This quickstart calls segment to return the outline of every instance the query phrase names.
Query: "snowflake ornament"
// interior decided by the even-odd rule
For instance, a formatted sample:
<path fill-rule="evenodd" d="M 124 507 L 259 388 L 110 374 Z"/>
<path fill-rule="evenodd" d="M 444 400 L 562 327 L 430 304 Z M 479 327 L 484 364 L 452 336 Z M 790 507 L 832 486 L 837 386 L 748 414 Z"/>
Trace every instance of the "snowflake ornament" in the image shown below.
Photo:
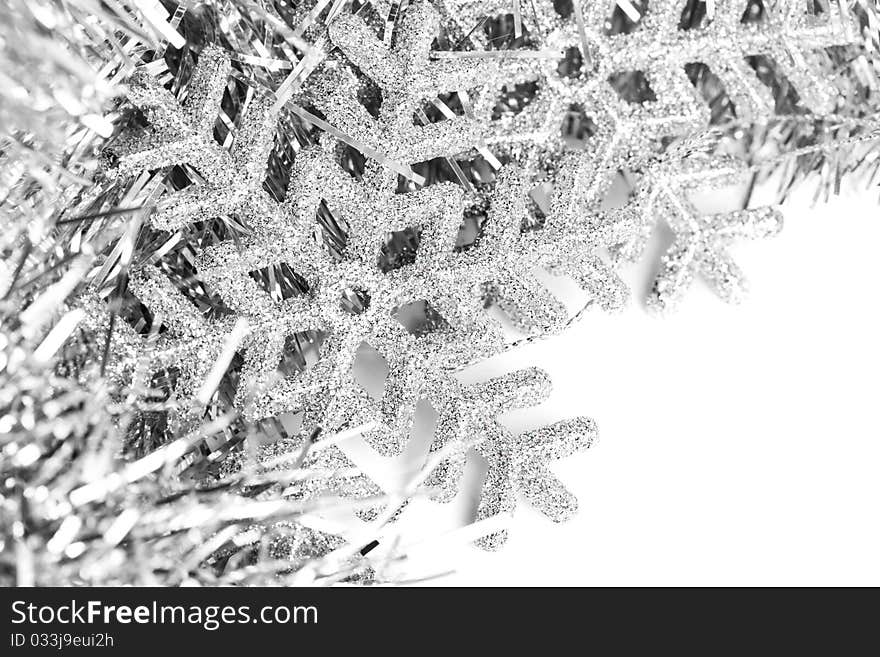
<path fill-rule="evenodd" d="M 239 250 L 229 243 L 208 249 L 198 263 L 199 271 L 214 289 L 218 289 L 230 307 L 257 326 L 272 328 L 254 334 L 258 356 L 251 357 L 242 378 L 246 390 L 275 371 L 287 333 L 312 329 L 326 334 L 317 363 L 304 377 L 294 377 L 274 384 L 252 414 L 257 418 L 306 407 L 316 410 L 312 420 L 327 428 L 339 428 L 339 421 L 332 418 L 338 394 L 347 394 L 340 413 L 367 420 L 370 403 L 363 394 L 347 395 L 355 385 L 352 370 L 358 348 L 364 341 L 380 351 L 389 364 L 390 373 L 377 418 L 388 426 L 384 439 L 375 439 L 373 444 L 384 453 L 397 453 L 402 449 L 425 373 L 445 363 L 449 366 L 493 351 L 502 334 L 490 325 L 475 295 L 469 300 L 465 293 L 480 282 L 474 269 L 454 268 L 446 262 L 454 244 L 462 213 L 460 190 L 450 185 L 438 185 L 417 193 L 391 195 L 346 178 L 339 166 L 318 150 L 298 155 L 290 191 L 294 215 L 289 219 L 314 233 L 319 228 L 316 216 L 327 190 L 334 192 L 328 205 L 348 227 L 344 258 L 339 261 L 313 241 L 309 250 L 300 249 L 300 242 L 265 244 L 274 236 L 255 233 L 248 247 Z M 253 270 L 278 263 L 272 259 L 279 250 L 284 253 L 283 261 L 296 271 L 305 271 L 310 282 L 308 295 L 279 308 L 248 274 Z M 416 236 L 417 248 L 411 262 L 383 271 L 380 255 L 388 235 L 408 230 Z M 395 316 L 413 303 L 423 303 L 444 319 L 440 330 L 416 337 Z M 355 306 L 346 301 L 356 297 Z"/>
<path fill-rule="evenodd" d="M 204 249 L 195 262 L 200 280 L 219 296 L 233 315 L 208 321 L 152 267 L 132 277 L 131 290 L 170 329 L 153 346 L 155 364 L 165 366 L 182 359 L 184 397 L 219 352 L 236 319 L 248 320 L 237 403 L 253 421 L 291 411 L 306 411 L 306 425 L 335 430 L 372 420 L 382 426 L 367 438 L 382 454 L 400 453 L 408 437 L 415 405 L 434 371 L 451 370 L 496 353 L 503 345 L 502 328 L 483 311 L 487 302 L 498 304 L 525 332 L 543 332 L 564 324 L 565 310 L 529 272 L 539 265 L 574 272 L 587 287 L 593 279 L 584 273 L 599 246 L 589 235 L 569 233 L 564 254 L 557 250 L 564 237 L 548 227 L 540 236 L 519 234 L 526 211 L 525 189 L 511 171 L 502 172 L 495 184 L 491 208 L 478 242 L 469 251 L 455 251 L 463 210 L 462 189 L 451 184 L 437 184 L 413 193 L 395 194 L 383 172 L 373 168 L 361 181 L 352 180 L 333 159 L 332 145 L 298 153 L 285 203 L 277 204 L 249 182 L 241 198 L 250 188 L 270 210 L 271 222 L 251 220 L 251 232 L 236 243 L 225 242 Z M 355 383 L 352 371 L 358 348 L 365 342 L 378 349 L 388 362 L 390 373 L 378 407 Z M 310 333 L 324 335 L 317 364 L 299 376 L 278 377 L 277 370 L 290 337 Z M 302 278 L 304 291 L 292 298 L 272 299 L 253 274 L 283 264 Z M 415 336 L 394 316 L 413 303 L 422 303 L 442 320 L 442 328 Z M 323 247 L 317 216 L 324 208 L 346 226 L 342 253 L 335 255 Z M 382 262 L 381 253 L 389 239 L 408 231 L 417 241 L 413 261 L 402 264 Z M 235 141 L 244 152 L 256 151 L 241 139 L 260 141 L 263 153 L 271 131 L 269 122 L 263 132 L 241 132 Z M 216 192 L 208 183 L 168 195 L 169 204 L 178 196 L 209 198 Z M 199 85 L 217 86 L 215 77 L 200 74 L 189 86 L 198 97 L 206 95 Z M 120 159 L 120 168 L 146 161 L 133 146 Z M 201 60 L 220 73 L 228 68 L 203 55 Z M 255 109 L 262 118 L 264 101 L 254 100 Z M 569 252 L 581 258 L 574 267 L 569 260 Z M 357 309 L 345 301 L 357 297 Z M 599 278 L 613 276 L 603 269 Z"/>
<path fill-rule="evenodd" d="M 360 516 L 375 519 L 381 490 L 332 443 L 308 442 L 318 427 L 324 435 L 365 426 L 364 440 L 382 456 L 399 455 L 409 443 L 417 402 L 428 398 L 440 416 L 430 453 L 449 452 L 427 480 L 441 502 L 453 498 L 470 445 L 489 463 L 477 513 L 479 520 L 514 510 L 519 493 L 555 522 L 572 515 L 577 502 L 549 470 L 546 462 L 588 448 L 597 435 L 593 421 L 581 417 L 515 436 L 497 420 L 505 411 L 537 404 L 550 392 L 546 374 L 532 368 L 470 386 L 457 382 L 456 372 L 507 349 L 511 342 L 489 306 L 529 337 L 551 335 L 570 322 L 564 306 L 540 281 L 538 270 L 571 277 L 603 310 L 621 309 L 630 295 L 617 270 L 623 261 L 641 257 L 647 237 L 661 219 L 671 227 L 676 240 L 663 260 L 648 303 L 661 311 L 673 308 L 696 276 L 703 276 L 724 300 L 739 300 L 746 284 L 726 250 L 734 240 L 771 236 L 782 223 L 770 207 L 704 215 L 688 194 L 734 183 L 746 166 L 724 156 L 684 154 L 675 145 L 707 134 L 713 117 L 694 80 L 696 71 L 714 74 L 730 99 L 737 123 L 765 121 L 774 116 L 775 97 L 760 62 L 795 89 L 803 109 L 821 117 L 836 110 L 837 92 L 812 64 L 824 48 L 854 43 L 851 16 L 834 1 L 824 13 L 799 2 L 756 3 L 751 1 L 715 3 L 700 21 L 681 19 L 691 3 L 583 3 L 452 0 L 416 0 L 402 7 L 380 0 L 371 9 L 388 18 L 380 35 L 371 19 L 333 3 L 321 25 L 321 9 L 296 14 L 306 18 L 281 50 L 297 43 L 288 81 L 273 89 L 270 74 L 241 74 L 248 57 L 232 58 L 215 45 L 204 48 L 180 100 L 143 70 L 129 81 L 129 99 L 146 117 L 146 127 L 125 131 L 106 152 L 105 173 L 118 184 L 182 166 L 195 182 L 182 190 L 167 189 L 148 219 L 153 229 L 187 236 L 188 226 L 230 216 L 246 230 L 193 251 L 187 283 L 218 302 L 214 312 L 205 314 L 155 260 L 139 262 L 129 277 L 127 293 L 146 306 L 155 324 L 149 334 L 99 313 L 88 321 L 109 336 L 109 371 L 142 384 L 159 370 L 176 370 L 175 401 L 183 414 L 202 411 L 195 398 L 215 363 L 233 339 L 240 363 L 234 404 L 248 424 L 300 413 L 301 428 L 259 449 L 255 465 L 238 452 L 224 465 L 229 472 L 245 467 L 276 470 L 293 460 L 326 475 L 288 489 L 264 493 L 306 501 L 335 493 L 364 503 Z M 283 118 L 288 110 L 326 131 L 316 143 L 296 144 L 283 193 L 265 183 L 274 141 L 293 144 Z M 221 146 L 213 130 L 231 74 L 246 84 L 231 136 Z M 364 345 L 376 350 L 389 368 L 380 391 L 366 391 L 355 374 Z M 605 206 L 613 179 L 626 168 L 641 173 L 641 185 L 622 207 Z M 414 168 L 429 169 L 442 158 L 461 183 L 418 181 Z M 487 162 L 485 173 L 468 180 L 459 163 L 477 153 Z M 370 158 L 361 169 L 345 164 L 345 144 Z M 479 541 L 487 549 L 499 548 L 507 534 L 500 531 Z M 473 238 L 463 239 L 466 216 L 472 220 Z M 309 49 L 300 48 L 303 35 L 316 36 Z M 502 32 L 512 10 L 512 39 Z M 92 292 L 83 307 L 101 307 Z"/>
<path fill-rule="evenodd" d="M 833 112 L 840 96 L 831 80 L 817 72 L 816 57 L 825 48 L 855 43 L 858 38 L 855 20 L 842 3 L 829 2 L 829 11 L 818 15 L 803 2 L 781 2 L 770 5 L 747 1 L 718 3 L 711 17 L 705 16 L 697 27 L 679 29 L 686 2 L 667 0 L 640 12 L 628 1 L 623 33 L 610 34 L 611 16 L 622 8 L 615 0 L 574 5 L 544 0 L 535 0 L 522 14 L 521 21 L 530 46 L 513 52 L 554 55 L 537 59 L 543 65 L 524 67 L 518 74 L 535 82 L 535 96 L 515 112 L 493 117 L 494 102 L 487 93 L 476 115 L 484 122 L 497 127 L 486 139 L 491 144 L 519 142 L 533 147 L 532 153 L 565 150 L 566 123 L 577 117 L 580 157 L 567 157 L 564 174 L 572 178 L 563 207 L 570 213 L 596 212 L 618 170 L 643 166 L 672 138 L 691 136 L 709 127 L 709 108 L 690 79 L 702 66 L 718 78 L 732 103 L 738 122 L 759 122 L 771 119 L 775 102 L 769 82 L 758 77 L 759 62 L 770 61 L 797 92 L 803 106 L 818 117 Z M 444 1 L 445 10 L 465 32 L 511 10 L 510 2 Z M 491 32 L 476 29 L 468 33 L 477 47 L 492 48 Z"/>
<path fill-rule="evenodd" d="M 542 131 L 519 130 L 514 139 L 525 132 L 542 141 L 554 138 L 556 130 L 544 120 L 560 121 L 560 109 L 569 103 L 584 103 L 584 110 L 602 112 L 606 120 L 652 139 L 704 127 L 709 117 L 705 102 L 693 87 L 687 70 L 697 64 L 707 65 L 720 80 L 736 108 L 737 119 L 755 122 L 771 117 L 774 105 L 773 94 L 748 62 L 749 57 L 771 58 L 795 89 L 804 105 L 819 116 L 835 111 L 839 95 L 831 82 L 810 65 L 818 52 L 826 48 L 856 43 L 858 36 L 855 19 L 844 3 L 829 2 L 827 11 L 819 13 L 806 3 L 793 0 L 769 4 L 745 0 L 716 3 L 711 16 L 685 23 L 683 13 L 691 8 L 689 3 L 677 0 L 646 4 L 611 0 L 588 3 L 569 3 L 535 0 L 520 17 L 526 45 L 523 54 L 539 49 L 547 58 L 539 73 L 537 97 L 522 110 L 533 126 L 544 125 Z M 477 47 L 492 48 L 499 38 L 488 30 L 470 29 L 491 19 L 509 14 L 512 4 L 505 1 L 443 0 L 444 9 Z M 621 31 L 612 33 L 612 19 L 623 14 Z"/>

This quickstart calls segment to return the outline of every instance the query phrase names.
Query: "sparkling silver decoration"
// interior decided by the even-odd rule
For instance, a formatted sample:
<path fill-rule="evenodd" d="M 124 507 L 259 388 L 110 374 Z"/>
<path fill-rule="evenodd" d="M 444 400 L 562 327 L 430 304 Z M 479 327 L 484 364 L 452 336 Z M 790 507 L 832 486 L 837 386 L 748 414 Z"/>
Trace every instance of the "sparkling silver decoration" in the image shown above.
<path fill-rule="evenodd" d="M 772 236 L 781 226 L 775 209 L 752 207 L 753 188 L 785 200 L 803 181 L 817 182 L 816 198 L 836 193 L 843 180 L 867 189 L 878 180 L 879 23 L 876 0 L 435 0 L 98 2 L 8 0 L 0 7 L 0 214 L 5 222 L 0 242 L 0 545 L 4 545 L 0 585 L 258 585 L 384 582 L 402 556 L 385 537 L 411 497 L 427 492 L 440 503 L 454 498 L 468 454 L 480 456 L 488 468 L 480 493 L 479 524 L 462 531 L 490 550 L 504 543 L 507 518 L 521 498 L 555 521 L 574 513 L 575 499 L 549 472 L 550 461 L 582 450 L 595 440 L 595 423 L 580 417 L 517 435 L 503 426 L 505 411 L 539 403 L 550 392 L 547 375 L 531 368 L 474 384 L 467 365 L 561 330 L 593 308 L 613 311 L 628 302 L 627 264 L 645 255 L 647 237 L 663 222 L 674 235 L 649 296 L 648 307 L 672 311 L 697 277 L 734 302 L 746 286 L 727 249 L 736 240 Z M 381 455 L 417 456 L 413 415 L 431 404 L 439 420 L 417 477 L 390 490 L 357 468 L 344 441 L 360 435 Z M 574 279 L 590 299 L 573 317 L 543 284 L 546 272 Z M 741 183 L 746 191 L 730 212 L 709 211 L 703 200 Z M 345 510 L 368 522 L 338 527 L 330 517 Z M 368 381 L 363 366 L 371 357 L 388 371 Z"/>
<path fill-rule="evenodd" d="M 774 115 L 775 95 L 746 58 L 770 58 L 800 98 L 802 109 L 818 117 L 835 112 L 839 94 L 814 61 L 823 49 L 855 40 L 846 11 L 808 12 L 804 2 L 778 2 L 754 11 L 754 2 L 721 2 L 696 26 L 681 30 L 682 2 L 659 2 L 640 14 L 630 1 L 623 30 L 610 29 L 621 2 L 563 5 L 546 0 L 515 6 L 513 39 L 478 27 L 512 11 L 507 1 L 416 0 L 401 8 L 383 1 L 348 12 L 334 3 L 323 23 L 310 14 L 284 45 L 313 38 L 302 58 L 290 59 L 287 79 L 274 86 L 246 70 L 254 56 L 232 58 L 217 46 L 205 47 L 179 99 L 144 70 L 129 78 L 128 100 L 145 115 L 147 126 L 123 133 L 104 153 L 106 180 L 115 185 L 183 166 L 196 182 L 161 196 L 147 220 L 154 230 L 179 233 L 220 216 L 233 217 L 246 231 L 195 250 L 192 285 L 222 301 L 223 313 L 209 317 L 153 262 L 141 263 L 131 271 L 128 290 L 153 315 L 157 329 L 143 336 L 122 321 L 112 332 L 94 290 L 81 300 L 92 326 L 109 333 L 109 369 L 125 381 L 170 367 L 178 371 L 174 394 L 182 414 L 201 410 L 193 398 L 231 342 L 241 359 L 234 405 L 248 423 L 300 413 L 302 430 L 259 450 L 257 469 L 272 471 L 285 456 L 300 454 L 303 467 L 344 473 L 273 493 L 308 501 L 330 493 L 366 501 L 382 493 L 335 445 L 308 447 L 313 429 L 335 432 L 367 425 L 365 440 L 383 456 L 397 455 L 408 445 L 417 402 L 428 398 L 440 417 L 430 454 L 449 453 L 426 480 L 440 502 L 453 498 L 471 446 L 490 464 L 477 511 L 478 520 L 513 511 L 519 494 L 555 522 L 571 516 L 577 503 L 545 464 L 590 446 L 597 436 L 594 422 L 582 417 L 515 436 L 496 419 L 505 410 L 538 404 L 549 393 L 549 379 L 539 370 L 525 370 L 467 387 L 454 378 L 465 366 L 507 350 L 511 343 L 489 306 L 528 338 L 551 335 L 571 321 L 563 306 L 534 276 L 537 269 L 573 278 L 604 310 L 619 310 L 630 298 L 618 267 L 642 255 L 647 237 L 660 219 L 675 232 L 675 242 L 663 259 L 648 304 L 661 310 L 672 309 L 698 274 L 726 301 L 737 301 L 746 286 L 725 248 L 736 239 L 772 236 L 780 227 L 779 213 L 772 207 L 703 215 L 688 197 L 690 191 L 734 185 L 749 167 L 730 157 L 669 147 L 707 132 L 711 107 L 690 80 L 687 67 L 706 66 L 720 81 L 740 122 L 766 121 Z M 317 141 L 294 147 L 285 198 L 280 201 L 266 190 L 267 160 L 284 135 L 289 112 L 325 132 Z M 389 369 L 379 394 L 367 392 L 357 381 L 355 363 L 365 345 L 379 352 Z M 229 138 L 221 146 L 213 134 L 230 76 L 247 87 Z M 640 184 L 623 204 L 606 206 L 609 189 L 622 169 L 641 171 Z M 442 159 L 460 184 L 427 181 L 416 171 Z M 368 156 L 361 171 L 344 166 L 344 145 Z M 465 211 L 481 208 L 471 241 L 462 240 Z M 239 451 L 223 465 L 228 476 L 248 466 Z M 478 541 L 488 550 L 501 546 L 507 535 L 500 531 Z M 461 165 L 478 157 L 488 165 L 469 178 Z M 382 508 L 360 508 L 361 517 L 374 520 Z M 296 283 L 281 294 L 279 271 Z M 292 350 L 299 365 L 284 369 Z M 360 101 L 372 87 L 378 99 Z M 375 14 L 386 20 L 377 32 Z"/>

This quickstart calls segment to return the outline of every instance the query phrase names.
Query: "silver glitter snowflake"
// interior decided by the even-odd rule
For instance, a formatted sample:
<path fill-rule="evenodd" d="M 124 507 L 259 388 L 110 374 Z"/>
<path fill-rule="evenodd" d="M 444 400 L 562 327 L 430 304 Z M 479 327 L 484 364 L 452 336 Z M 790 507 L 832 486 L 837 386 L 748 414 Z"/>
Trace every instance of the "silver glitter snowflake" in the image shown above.
<path fill-rule="evenodd" d="M 432 371 L 454 368 L 495 353 L 502 347 L 501 328 L 482 310 L 487 301 L 499 305 L 523 331 L 545 331 L 560 326 L 566 317 L 563 309 L 529 272 L 538 265 L 570 272 L 605 300 L 603 284 L 614 277 L 592 255 L 599 246 L 620 242 L 621 236 L 598 239 L 600 232 L 580 230 L 582 225 L 556 230 L 552 221 L 539 233 L 522 235 L 519 230 L 526 213 L 526 190 L 511 171 L 503 171 L 496 182 L 490 212 L 477 244 L 467 251 L 455 251 L 463 210 L 462 190 L 450 184 L 434 185 L 418 192 L 397 195 L 376 168 L 360 182 L 352 180 L 333 160 L 330 146 L 301 152 L 296 159 L 286 202 L 278 205 L 255 187 L 256 175 L 235 192 L 235 208 L 218 201 L 218 211 L 241 209 L 251 189 L 271 211 L 271 222 L 252 220 L 250 233 L 235 244 L 229 241 L 204 250 L 195 263 L 200 277 L 248 327 L 239 401 L 249 417 L 256 419 L 294 410 L 307 410 L 309 424 L 335 428 L 357 421 L 377 420 L 386 428 L 369 439 L 384 454 L 402 450 L 412 421 L 412 411 Z M 157 270 L 149 268 L 131 278 L 130 290 L 170 329 L 155 348 L 155 363 L 168 365 L 189 349 L 192 361 L 184 368 L 182 390 L 188 390 L 186 382 L 199 380 L 231 331 L 234 317 L 207 321 Z M 355 385 L 351 370 L 358 348 L 364 341 L 380 351 L 391 369 L 379 408 Z M 324 337 L 317 364 L 303 375 L 279 379 L 276 371 L 288 336 L 319 331 Z M 275 300 L 253 278 L 254 271 L 285 264 L 307 281 L 308 293 L 291 299 Z M 346 226 L 344 253 L 335 255 L 322 246 L 316 216 L 323 206 Z M 416 337 L 394 315 L 418 302 L 437 316 L 437 329 Z M 417 242 L 412 261 L 402 265 L 379 262 L 384 243 L 408 230 Z M 235 191 L 205 184 L 170 194 L 165 205 L 180 208 L 177 197 L 206 198 Z M 272 132 L 263 118 L 264 131 L 237 135 L 240 150 L 264 152 Z M 217 88 L 216 76 L 229 67 L 203 54 L 215 75 L 198 74 L 190 87 L 197 96 L 203 97 L 199 84 Z M 130 171 L 134 161 L 145 161 L 132 146 L 119 157 L 119 170 Z M 174 161 L 158 147 L 151 157 L 150 166 Z M 196 159 L 169 141 L 176 162 Z M 247 136 L 260 143 L 259 150 L 239 142 Z M 180 214 L 186 222 L 206 217 Z M 266 103 L 254 101 L 262 118 Z M 616 279 L 611 297 L 620 298 Z M 583 274 L 591 265 L 598 275 Z M 356 308 L 345 301 L 357 296 Z M 248 404 L 255 390 L 263 391 Z M 562 254 L 557 246 L 567 240 Z"/>
<path fill-rule="evenodd" d="M 781 225 L 776 210 L 762 209 L 705 215 L 687 197 L 691 190 L 729 185 L 744 169 L 732 159 L 681 155 L 668 142 L 703 134 L 710 124 L 710 109 L 688 77 L 688 66 L 707 66 L 722 83 L 740 121 L 766 120 L 775 98 L 746 57 L 770 57 L 812 113 L 833 112 L 837 94 L 809 63 L 818 50 L 853 40 L 841 14 L 814 15 L 795 3 L 777 3 L 752 17 L 745 2 L 720 3 L 698 27 L 680 30 L 682 2 L 665 2 L 631 18 L 622 33 L 611 35 L 607 19 L 622 3 L 597 2 L 563 15 L 551 0 L 519 3 L 446 0 L 437 7 L 422 0 L 409 3 L 399 19 L 387 21 L 381 39 L 365 16 L 338 11 L 286 82 L 276 89 L 260 87 L 266 76 L 236 75 L 248 86 L 225 145 L 218 144 L 213 132 L 234 63 L 218 47 L 206 47 L 179 99 L 145 71 L 129 81 L 129 100 L 145 115 L 147 126 L 124 133 L 105 154 L 109 180 L 135 180 L 181 166 L 195 182 L 176 192 L 170 183 L 148 220 L 154 230 L 185 232 L 190 225 L 230 216 L 245 230 L 195 253 L 191 286 L 221 303 L 223 312 L 208 316 L 155 264 L 140 264 L 130 275 L 128 290 L 152 314 L 154 327 L 147 336 L 98 312 L 90 322 L 109 337 L 109 369 L 143 384 L 163 368 L 178 372 L 174 398 L 183 413 L 204 410 L 194 402 L 200 386 L 232 340 L 241 359 L 235 403 L 247 423 L 300 413 L 302 429 L 258 450 L 256 468 L 277 469 L 292 454 L 306 467 L 330 474 L 277 494 L 310 501 L 330 492 L 367 503 L 358 513 L 375 519 L 381 490 L 335 446 L 308 443 L 317 426 L 327 434 L 366 425 L 365 440 L 383 456 L 398 455 L 409 443 L 417 402 L 427 398 L 441 416 L 430 453 L 450 452 L 427 480 L 442 501 L 453 497 L 470 445 L 490 464 L 478 511 L 480 520 L 513 510 L 518 493 L 557 522 L 571 515 L 577 502 L 547 469 L 547 462 L 590 446 L 597 432 L 591 420 L 579 418 L 515 436 L 496 417 L 508 409 L 536 404 L 550 391 L 546 374 L 530 369 L 467 387 L 455 381 L 456 371 L 505 350 L 511 341 L 486 307 L 493 306 L 527 336 L 546 336 L 566 326 L 569 314 L 534 274 L 539 269 L 573 278 L 604 310 L 620 309 L 630 296 L 614 265 L 641 256 L 646 237 L 661 218 L 676 235 L 652 290 L 652 306 L 673 308 L 695 276 L 702 275 L 725 300 L 738 300 L 745 283 L 725 249 L 735 239 L 771 236 Z M 288 109 L 326 132 L 315 144 L 296 148 L 283 202 L 265 190 L 267 161 Z M 442 29 L 469 29 L 487 15 L 505 14 L 516 6 L 513 40 L 479 28 L 446 50 L 436 48 Z M 355 363 L 364 345 L 374 348 L 389 367 L 380 392 L 371 394 L 358 383 Z M 626 167 L 642 172 L 640 188 L 621 208 L 604 207 L 611 181 Z M 443 158 L 461 184 L 420 180 L 412 167 Z M 487 162 L 484 176 L 469 182 L 458 163 L 476 154 Z M 342 165 L 343 143 L 370 158 L 360 171 Z M 471 240 L 462 240 L 465 211 L 480 207 Z M 480 541 L 485 548 L 497 548 L 507 536 L 501 531 Z M 227 471 L 248 466 L 241 452 L 227 461 Z M 361 94 L 372 85 L 379 97 L 362 104 Z M 93 294 L 85 304 L 91 314 L 101 306 Z M 378 2 L 379 15 L 389 16 L 390 4 Z M 544 183 L 543 206 L 534 192 Z M 577 114 L 579 128 L 565 124 Z"/>
<path fill-rule="evenodd" d="M 520 76 L 534 76 L 536 93 L 521 106 L 495 117 L 491 94 L 482 94 L 477 116 L 497 131 L 485 137 L 490 144 L 517 142 L 531 146 L 531 152 L 570 150 L 563 142 L 573 114 L 577 120 L 581 150 L 559 155 L 548 227 L 560 223 L 575 230 L 561 230 L 565 235 L 595 236 L 601 205 L 619 169 L 645 167 L 667 139 L 698 134 L 709 126 L 710 110 L 688 76 L 695 67 L 706 68 L 719 79 L 740 122 L 764 121 L 772 117 L 775 100 L 769 86 L 757 75 L 757 58 L 772 61 L 809 111 L 818 116 L 833 112 L 840 97 L 832 82 L 817 72 L 816 57 L 825 48 L 853 43 L 857 37 L 853 17 L 833 2 L 825 14 L 814 14 L 804 3 L 783 2 L 757 7 L 747 1 L 719 3 L 697 28 L 679 29 L 685 2 L 650 3 L 648 10 L 613 1 L 573 5 L 537 0 L 519 8 L 522 37 L 517 41 L 510 32 L 499 37 L 489 29 L 470 30 L 469 37 L 477 46 L 492 49 L 499 39 L 514 52 L 548 55 L 541 66 L 522 66 Z M 721 243 L 738 237 L 770 235 L 778 228 L 778 214 L 769 209 L 731 214 L 726 226 L 720 215 L 694 222 L 699 213 L 688 201 L 668 218 L 679 239 L 664 261 L 666 270 L 659 275 L 649 304 L 666 309 L 680 296 L 696 269 L 703 271 L 725 300 L 737 300 L 744 288 L 738 271 L 721 251 Z M 648 187 L 628 211 L 638 214 L 641 227 L 653 225 L 653 213 L 667 209 L 657 203 L 660 198 L 677 198 L 700 184 L 712 189 L 729 182 L 732 162 L 724 158 L 715 163 L 701 162 L 710 171 L 686 184 L 669 182 L 676 164 L 652 168 L 644 178 Z M 599 284 L 606 295 L 606 307 L 617 307 L 626 297 L 626 289 L 611 275 L 593 250 L 587 257 L 561 247 L 567 263 L 561 269 L 589 289 Z M 498 17 L 510 18 L 511 3 L 446 0 L 443 7 L 464 30 L 485 25 Z M 623 33 L 610 34 L 612 13 L 626 13 Z M 619 235 L 630 217 L 611 213 Z M 640 255 L 641 249 L 627 248 L 627 253 Z M 525 167 L 534 167 L 534 161 L 526 158 Z M 585 263 L 578 276 L 577 261 Z"/>
<path fill-rule="evenodd" d="M 530 138 L 543 142 L 559 137 L 559 123 L 568 105 L 577 104 L 593 117 L 597 127 L 618 140 L 618 150 L 626 150 L 626 145 L 704 128 L 709 119 L 708 109 L 687 75 L 688 65 L 706 64 L 722 83 L 741 120 L 754 121 L 768 118 L 773 112 L 774 101 L 772 93 L 745 58 L 758 56 L 771 58 L 797 92 L 804 105 L 818 115 L 834 112 L 839 96 L 831 81 L 821 75 L 811 63 L 821 49 L 857 42 L 854 18 L 832 1 L 827 12 L 817 15 L 803 2 L 752 3 L 747 0 L 713 3 L 713 14 L 691 29 L 679 29 L 687 3 L 677 0 L 652 3 L 606 1 L 568 4 L 544 0 L 533 0 L 522 13 L 524 51 L 539 51 L 548 56 L 537 79 L 540 83 L 534 101 L 524 107 L 517 131 L 508 138 Z M 445 9 L 464 30 L 509 13 L 512 5 L 504 0 L 489 2 L 469 0 L 444 0 Z M 479 28 L 470 33 L 470 39 L 482 47 L 491 48 L 497 36 Z M 626 13 L 621 33 L 610 33 L 613 13 Z M 640 97 L 630 98 L 626 91 L 641 90 Z"/>

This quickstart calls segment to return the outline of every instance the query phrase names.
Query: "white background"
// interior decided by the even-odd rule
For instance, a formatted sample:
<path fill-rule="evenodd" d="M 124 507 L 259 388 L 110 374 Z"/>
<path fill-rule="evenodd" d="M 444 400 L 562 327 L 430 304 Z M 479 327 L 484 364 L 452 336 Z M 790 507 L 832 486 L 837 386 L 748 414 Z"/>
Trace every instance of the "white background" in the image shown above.
<path fill-rule="evenodd" d="M 404 540 L 425 539 L 396 570 L 407 578 L 456 571 L 430 583 L 465 585 L 880 585 L 880 431 L 877 414 L 880 367 L 878 295 L 880 233 L 875 189 L 812 207 L 800 198 L 784 206 L 785 228 L 778 238 L 736 246 L 732 251 L 751 281 L 751 293 L 743 305 L 727 307 L 702 285 L 695 285 L 676 314 L 661 319 L 648 314 L 637 301 L 620 315 L 593 313 L 562 335 L 490 361 L 466 375 L 474 380 L 535 364 L 549 371 L 555 390 L 548 403 L 503 417 L 515 431 L 577 415 L 589 415 L 599 422 L 601 438 L 593 448 L 553 465 L 554 471 L 578 497 L 581 510 L 573 520 L 557 526 L 522 503 L 511 525 L 509 543 L 499 552 L 484 553 L 461 539 L 437 537 L 472 511 L 480 475 L 478 463 L 469 468 L 470 485 L 453 504 L 442 506 L 428 501 L 412 503 L 399 524 Z M 650 259 L 645 269 L 630 273 L 641 289 L 656 260 Z"/>

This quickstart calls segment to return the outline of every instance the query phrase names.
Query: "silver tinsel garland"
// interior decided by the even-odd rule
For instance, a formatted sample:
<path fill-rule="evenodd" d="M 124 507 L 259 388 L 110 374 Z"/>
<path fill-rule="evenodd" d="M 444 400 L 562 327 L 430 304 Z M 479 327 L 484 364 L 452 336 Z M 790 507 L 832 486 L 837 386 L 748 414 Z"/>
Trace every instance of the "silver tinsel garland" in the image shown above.
<path fill-rule="evenodd" d="M 456 375 L 469 365 L 562 330 L 591 308 L 614 312 L 630 300 L 619 271 L 637 258 L 660 220 L 675 234 L 651 287 L 647 307 L 671 312 L 698 275 L 725 301 L 740 301 L 746 281 L 726 250 L 733 241 L 773 236 L 782 226 L 776 207 L 751 207 L 752 188 L 775 183 L 779 200 L 811 177 L 819 194 L 836 192 L 844 178 L 877 179 L 878 14 L 870 0 L 616 0 L 585 2 L 558 0 L 249 0 L 94 2 L 10 0 L 0 11 L 0 206 L 5 224 L 0 265 L 3 329 L 0 359 L 0 514 L 3 584 L 281 584 L 383 581 L 382 559 L 370 558 L 375 536 L 414 495 L 447 502 L 455 496 L 469 453 L 489 463 L 475 518 L 477 545 L 492 550 L 503 544 L 507 531 L 492 523 L 523 498 L 555 522 L 571 517 L 577 503 L 546 463 L 591 446 L 597 432 L 594 421 L 578 417 L 515 436 L 496 417 L 510 409 L 536 405 L 550 393 L 547 374 L 532 368 L 467 386 Z M 437 427 L 419 474 L 400 490 L 384 492 L 355 467 L 339 444 L 358 435 L 382 456 L 398 456 L 409 444 L 418 403 L 427 401 L 437 413 Z M 571 317 L 535 271 L 570 277 L 589 295 L 588 306 Z M 704 213 L 692 194 L 742 184 L 750 190 L 741 207 L 728 212 Z M 388 367 L 381 386 L 369 390 L 358 378 L 357 363 L 368 348 Z M 350 511 L 367 523 L 343 537 L 319 529 L 316 517 Z"/>

